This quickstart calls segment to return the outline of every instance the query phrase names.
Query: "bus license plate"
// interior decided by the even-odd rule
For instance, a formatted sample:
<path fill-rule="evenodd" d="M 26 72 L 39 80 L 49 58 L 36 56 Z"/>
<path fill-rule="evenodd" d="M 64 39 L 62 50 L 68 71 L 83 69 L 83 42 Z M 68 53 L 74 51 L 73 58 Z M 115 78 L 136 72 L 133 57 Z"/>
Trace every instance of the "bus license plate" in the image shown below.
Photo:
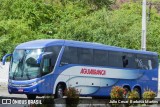
<path fill-rule="evenodd" d="M 23 89 L 18 89 L 18 92 L 23 92 Z"/>

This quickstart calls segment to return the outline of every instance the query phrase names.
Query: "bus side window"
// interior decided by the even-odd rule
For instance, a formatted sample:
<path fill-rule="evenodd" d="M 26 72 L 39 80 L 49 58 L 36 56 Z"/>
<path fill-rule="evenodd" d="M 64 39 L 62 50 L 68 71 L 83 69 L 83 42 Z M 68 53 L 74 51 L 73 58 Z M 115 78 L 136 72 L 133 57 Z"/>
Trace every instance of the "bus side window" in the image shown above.
<path fill-rule="evenodd" d="M 112 67 L 116 67 L 123 68 L 123 64 L 122 57 L 123 53 L 121 52 L 111 51 L 110 50 L 108 54 L 108 58 L 109 62 L 108 60 L 108 65 Z"/>
<path fill-rule="evenodd" d="M 125 55 L 123 57 L 122 55 L 123 67 L 125 68 L 128 64 L 128 60 Z"/>
<path fill-rule="evenodd" d="M 79 64 L 92 65 L 93 65 L 93 49 L 83 48 L 78 48 L 78 58 Z"/>
<path fill-rule="evenodd" d="M 136 69 L 137 67 L 135 60 L 135 54 L 129 53 L 124 53 L 123 57 L 122 55 L 123 67 L 125 68 Z"/>
<path fill-rule="evenodd" d="M 51 46 L 46 48 L 45 47 L 45 52 L 53 52 L 53 55 L 51 59 L 51 65 L 53 69 L 57 60 L 57 58 L 59 54 L 61 47 L 62 46 Z"/>
<path fill-rule="evenodd" d="M 106 50 L 94 50 L 94 59 L 93 64 L 97 66 L 108 66 L 108 51 Z"/>
<path fill-rule="evenodd" d="M 149 70 L 151 70 L 155 68 L 156 68 L 156 67 L 158 63 L 156 59 L 159 59 L 155 56 L 149 56 L 147 57 Z"/>
<path fill-rule="evenodd" d="M 68 47 L 66 46 L 63 53 L 61 61 L 60 66 L 63 66 L 69 64 L 78 64 L 78 59 L 77 52 L 77 48 L 75 47 Z"/>
<path fill-rule="evenodd" d="M 158 65 L 158 59 L 157 61 L 158 57 L 159 56 L 152 56 L 151 60 L 152 62 L 152 69 L 156 68 Z"/>
<path fill-rule="evenodd" d="M 145 55 L 137 54 L 137 58 L 135 60 L 138 66 L 138 69 L 143 69 L 148 70 L 149 68 L 148 61 L 149 57 L 148 59 L 149 56 Z"/>

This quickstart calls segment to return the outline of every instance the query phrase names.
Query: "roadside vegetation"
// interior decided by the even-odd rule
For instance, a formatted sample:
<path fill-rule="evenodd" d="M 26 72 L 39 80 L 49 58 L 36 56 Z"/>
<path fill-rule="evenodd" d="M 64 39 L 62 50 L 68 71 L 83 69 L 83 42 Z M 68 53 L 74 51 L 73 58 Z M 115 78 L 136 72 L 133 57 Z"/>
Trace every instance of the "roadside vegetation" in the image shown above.
<path fill-rule="evenodd" d="M 0 5 L 0 57 L 7 53 L 11 53 L 15 47 L 17 45 L 23 42 L 39 39 L 68 39 L 91 42 L 95 42 L 102 43 L 108 45 L 116 46 L 133 49 L 141 49 L 141 20 L 142 8 L 140 0 L 13 0 L 1 0 Z M 150 15 L 149 19 L 151 20 L 147 22 L 147 51 L 154 51 L 160 53 L 160 18 L 159 10 L 160 4 L 155 5 L 157 6 L 152 6 Z M 146 11 L 149 12 L 149 10 Z"/>

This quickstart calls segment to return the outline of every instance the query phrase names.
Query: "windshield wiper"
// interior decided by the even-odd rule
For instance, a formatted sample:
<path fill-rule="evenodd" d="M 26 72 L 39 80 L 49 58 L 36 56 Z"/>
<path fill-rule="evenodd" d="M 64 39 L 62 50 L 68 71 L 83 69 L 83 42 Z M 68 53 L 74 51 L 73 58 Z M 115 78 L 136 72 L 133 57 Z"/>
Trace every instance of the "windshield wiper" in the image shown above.
<path fill-rule="evenodd" d="M 24 65 L 27 54 L 26 52 L 25 52 L 23 57 L 21 58 L 23 59 L 22 62 L 22 66 L 21 73 L 22 71 L 21 77 L 25 76 L 24 75 L 24 71 L 26 75 L 29 80 L 30 80 L 29 73 L 28 75 L 28 70 L 26 69 Z M 27 70 L 27 71 L 26 72 L 26 70 Z"/>
<path fill-rule="evenodd" d="M 13 73 L 13 77 L 12 77 L 14 81 L 16 75 L 16 71 L 19 64 L 20 63 L 18 63 Z"/>
<path fill-rule="evenodd" d="M 13 75 L 13 79 L 15 79 L 16 73 L 16 71 L 18 67 L 22 61 L 23 58 L 19 60 L 17 65 L 14 71 Z M 18 71 L 17 70 L 17 72 L 18 72 Z"/>
<path fill-rule="evenodd" d="M 23 57 L 20 59 L 19 60 L 17 65 L 14 71 L 13 78 L 14 79 L 15 79 L 16 73 L 17 68 L 21 67 L 21 66 L 23 63 L 24 57 L 26 55 L 23 55 Z M 23 75 L 23 70 L 21 76 L 22 78 Z M 18 70 L 17 72 L 19 72 Z M 22 69 L 21 68 L 21 70 L 22 70 Z"/>
<path fill-rule="evenodd" d="M 22 59 L 22 64 L 21 73 L 22 71 L 21 77 L 25 76 L 24 75 L 24 70 L 25 72 L 27 77 L 30 81 L 29 73 L 28 75 L 28 69 L 26 72 L 26 69 L 24 65 L 25 61 L 24 63 L 25 60 L 23 59 L 25 59 L 27 55 L 25 51 L 23 58 L 22 56 L 23 61 Z"/>

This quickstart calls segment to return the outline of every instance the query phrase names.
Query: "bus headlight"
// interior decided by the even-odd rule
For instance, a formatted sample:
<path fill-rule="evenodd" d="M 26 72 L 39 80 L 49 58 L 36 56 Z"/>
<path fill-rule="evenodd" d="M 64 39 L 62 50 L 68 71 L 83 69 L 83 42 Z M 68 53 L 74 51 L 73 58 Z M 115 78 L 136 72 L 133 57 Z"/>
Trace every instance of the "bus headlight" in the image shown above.
<path fill-rule="evenodd" d="M 34 82 L 28 85 L 32 86 L 39 84 L 37 83 L 39 82 Z"/>
<path fill-rule="evenodd" d="M 41 83 L 44 82 L 45 79 L 37 81 L 36 81 L 30 84 L 29 85 L 33 86 Z"/>

